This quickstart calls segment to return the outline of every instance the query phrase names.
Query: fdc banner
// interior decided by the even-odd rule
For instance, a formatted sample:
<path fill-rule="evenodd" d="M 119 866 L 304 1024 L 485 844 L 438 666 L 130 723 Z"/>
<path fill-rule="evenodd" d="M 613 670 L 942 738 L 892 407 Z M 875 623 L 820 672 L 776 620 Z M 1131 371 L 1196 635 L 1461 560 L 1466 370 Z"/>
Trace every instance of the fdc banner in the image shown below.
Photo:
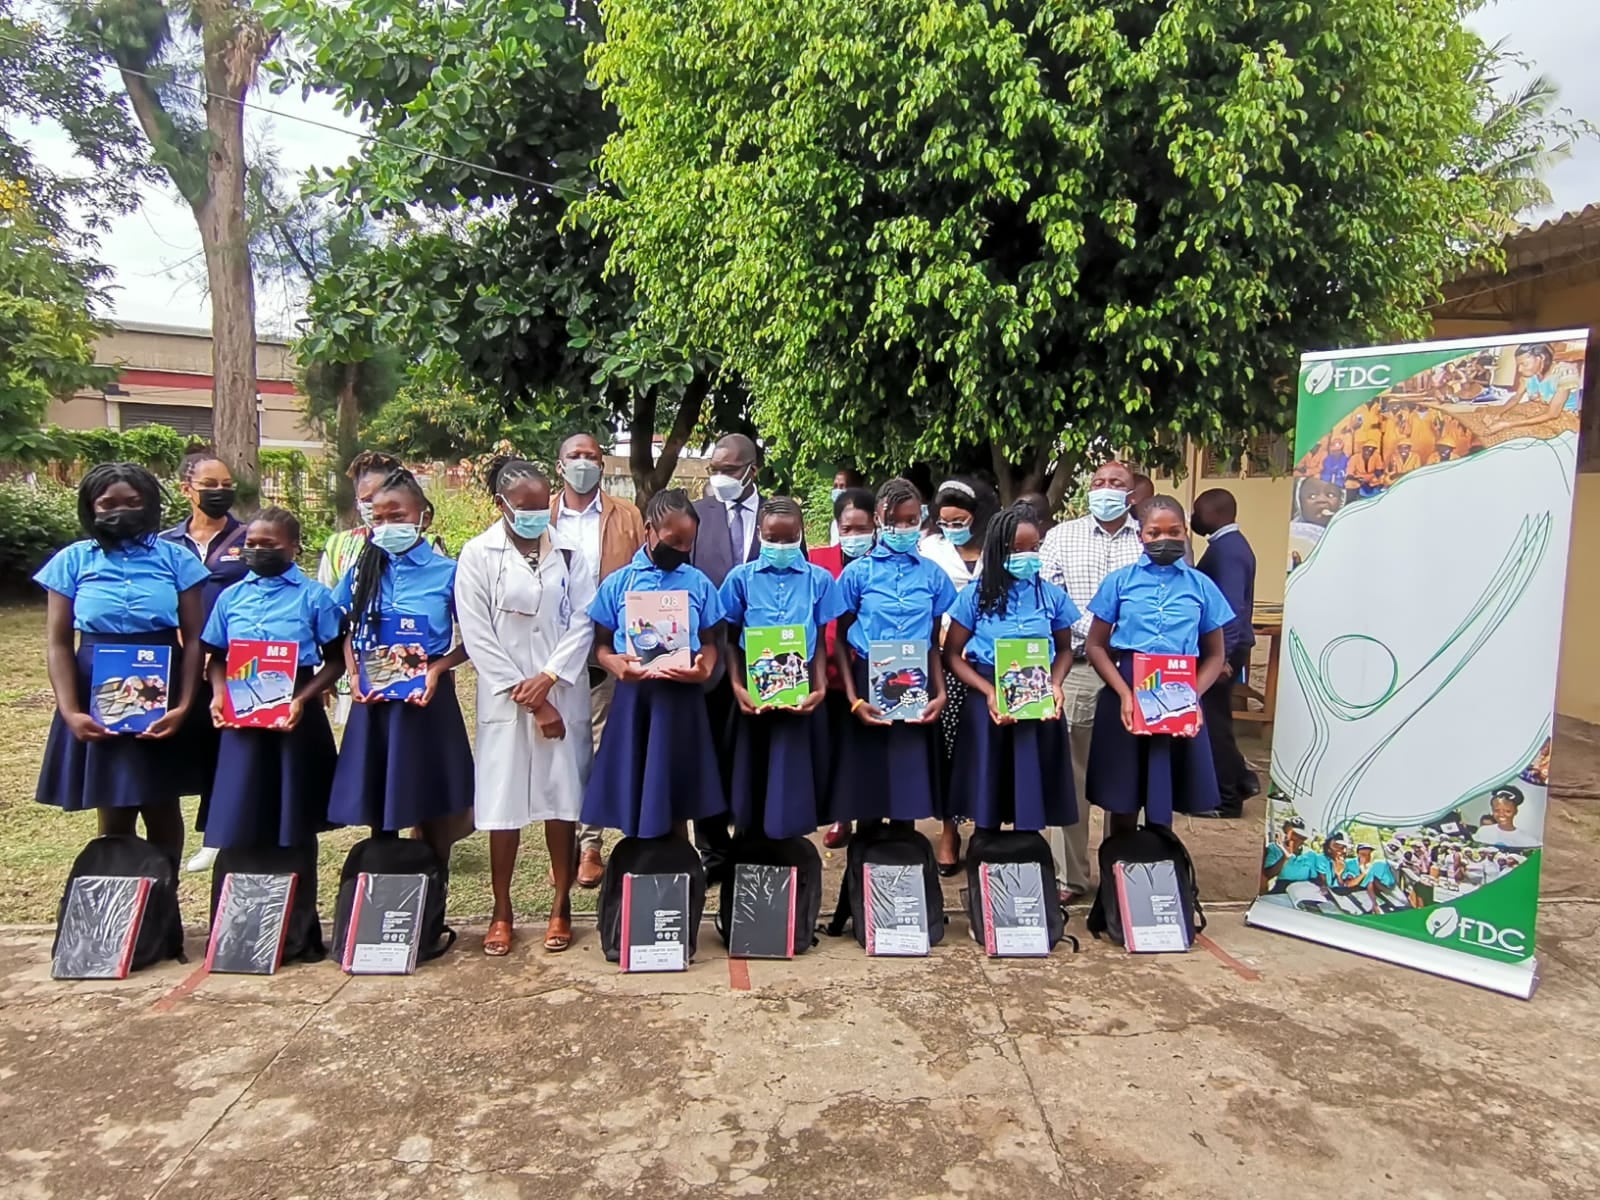
<path fill-rule="evenodd" d="M 1306 354 L 1300 369 L 1289 568 L 1261 892 L 1248 914 L 1249 923 L 1527 998 L 1537 983 L 1534 938 L 1587 330 Z"/>

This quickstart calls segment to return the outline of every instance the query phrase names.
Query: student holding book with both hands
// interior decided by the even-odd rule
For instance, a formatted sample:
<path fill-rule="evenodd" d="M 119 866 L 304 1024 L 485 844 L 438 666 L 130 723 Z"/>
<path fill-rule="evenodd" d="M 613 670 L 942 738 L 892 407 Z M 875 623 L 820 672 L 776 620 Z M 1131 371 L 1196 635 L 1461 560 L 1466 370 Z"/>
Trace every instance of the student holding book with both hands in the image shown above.
<path fill-rule="evenodd" d="M 828 684 L 821 637 L 828 624 L 844 611 L 838 588 L 828 570 L 804 558 L 802 507 L 789 496 L 771 496 L 762 503 L 758 517 L 759 551 L 757 559 L 732 567 L 718 595 L 728 626 L 729 678 L 738 707 L 729 797 L 735 831 L 781 838 L 810 835 L 820 824 L 828 780 L 829 748 L 827 717 L 823 710 Z"/>
<path fill-rule="evenodd" d="M 473 802 L 474 760 L 454 685 L 453 669 L 468 659 L 465 647 L 454 644 L 454 583 L 457 565 L 425 540 L 427 501 L 420 485 L 407 469 L 392 471 L 371 496 L 370 537 L 353 567 L 339 582 L 334 594 L 350 623 L 345 655 L 354 704 L 341 746 L 329 814 L 337 825 L 368 825 L 378 837 L 415 827 L 447 866 L 452 845 L 463 833 Z M 371 672 L 393 645 L 417 643 L 427 658 L 414 687 L 377 688 Z M 402 699 L 389 698 L 398 689 L 407 692 Z"/>
<path fill-rule="evenodd" d="M 216 850 L 312 846 L 318 833 L 328 828 L 328 807 L 338 754 L 322 697 L 344 671 L 342 613 L 330 590 L 303 573 L 295 563 L 301 544 L 298 518 L 282 508 L 267 508 L 249 524 L 242 553 L 248 574 L 220 594 L 200 639 L 210 655 L 211 721 L 221 732 L 205 845 Z M 272 723 L 264 726 L 250 725 L 229 690 L 230 649 L 240 643 L 259 643 L 247 648 L 252 676 L 261 660 L 294 663 L 289 692 L 280 703 L 263 706 Z"/>

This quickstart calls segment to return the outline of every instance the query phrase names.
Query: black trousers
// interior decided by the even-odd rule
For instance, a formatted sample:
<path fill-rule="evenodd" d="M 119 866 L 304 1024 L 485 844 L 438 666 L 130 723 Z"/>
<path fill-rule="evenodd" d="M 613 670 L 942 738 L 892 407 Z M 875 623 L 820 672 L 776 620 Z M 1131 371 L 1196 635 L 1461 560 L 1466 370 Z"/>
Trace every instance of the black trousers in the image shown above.
<path fill-rule="evenodd" d="M 719 767 L 724 797 L 729 795 L 738 707 L 725 669 L 705 697 Z M 721 816 L 693 822 L 693 839 L 705 866 L 709 882 L 718 882 L 732 839 L 730 828 L 731 812 L 725 810 Z"/>
<path fill-rule="evenodd" d="M 1219 812 L 1237 814 L 1241 811 L 1247 787 L 1244 781 L 1250 769 L 1237 745 L 1232 704 L 1232 689 L 1238 673 L 1249 661 L 1249 650 L 1240 650 L 1229 660 L 1228 671 L 1200 697 L 1205 726 L 1210 740 L 1221 802 Z"/>

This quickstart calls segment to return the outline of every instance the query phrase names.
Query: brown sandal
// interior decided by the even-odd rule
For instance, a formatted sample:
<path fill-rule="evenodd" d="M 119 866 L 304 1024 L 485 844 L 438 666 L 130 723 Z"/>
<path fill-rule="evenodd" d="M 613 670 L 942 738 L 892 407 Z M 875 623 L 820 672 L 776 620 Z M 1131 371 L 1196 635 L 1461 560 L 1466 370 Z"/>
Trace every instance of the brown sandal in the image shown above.
<path fill-rule="evenodd" d="M 552 915 L 548 922 L 544 944 L 546 952 L 555 953 L 562 952 L 569 948 L 572 940 L 571 916 L 560 916 Z"/>
<path fill-rule="evenodd" d="M 513 938 L 513 929 L 511 920 L 496 920 L 491 922 L 483 941 L 483 951 L 487 956 L 496 957 L 506 956 L 510 952 Z"/>

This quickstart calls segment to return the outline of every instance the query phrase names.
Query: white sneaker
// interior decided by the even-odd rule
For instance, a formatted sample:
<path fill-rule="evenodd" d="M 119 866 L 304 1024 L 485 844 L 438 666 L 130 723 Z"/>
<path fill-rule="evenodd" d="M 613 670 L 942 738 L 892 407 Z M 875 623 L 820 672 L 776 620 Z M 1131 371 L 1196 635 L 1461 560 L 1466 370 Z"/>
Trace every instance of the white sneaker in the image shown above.
<path fill-rule="evenodd" d="M 186 871 L 195 873 L 204 872 L 211 869 L 218 855 L 217 849 L 209 847 L 203 847 L 186 863 Z"/>

